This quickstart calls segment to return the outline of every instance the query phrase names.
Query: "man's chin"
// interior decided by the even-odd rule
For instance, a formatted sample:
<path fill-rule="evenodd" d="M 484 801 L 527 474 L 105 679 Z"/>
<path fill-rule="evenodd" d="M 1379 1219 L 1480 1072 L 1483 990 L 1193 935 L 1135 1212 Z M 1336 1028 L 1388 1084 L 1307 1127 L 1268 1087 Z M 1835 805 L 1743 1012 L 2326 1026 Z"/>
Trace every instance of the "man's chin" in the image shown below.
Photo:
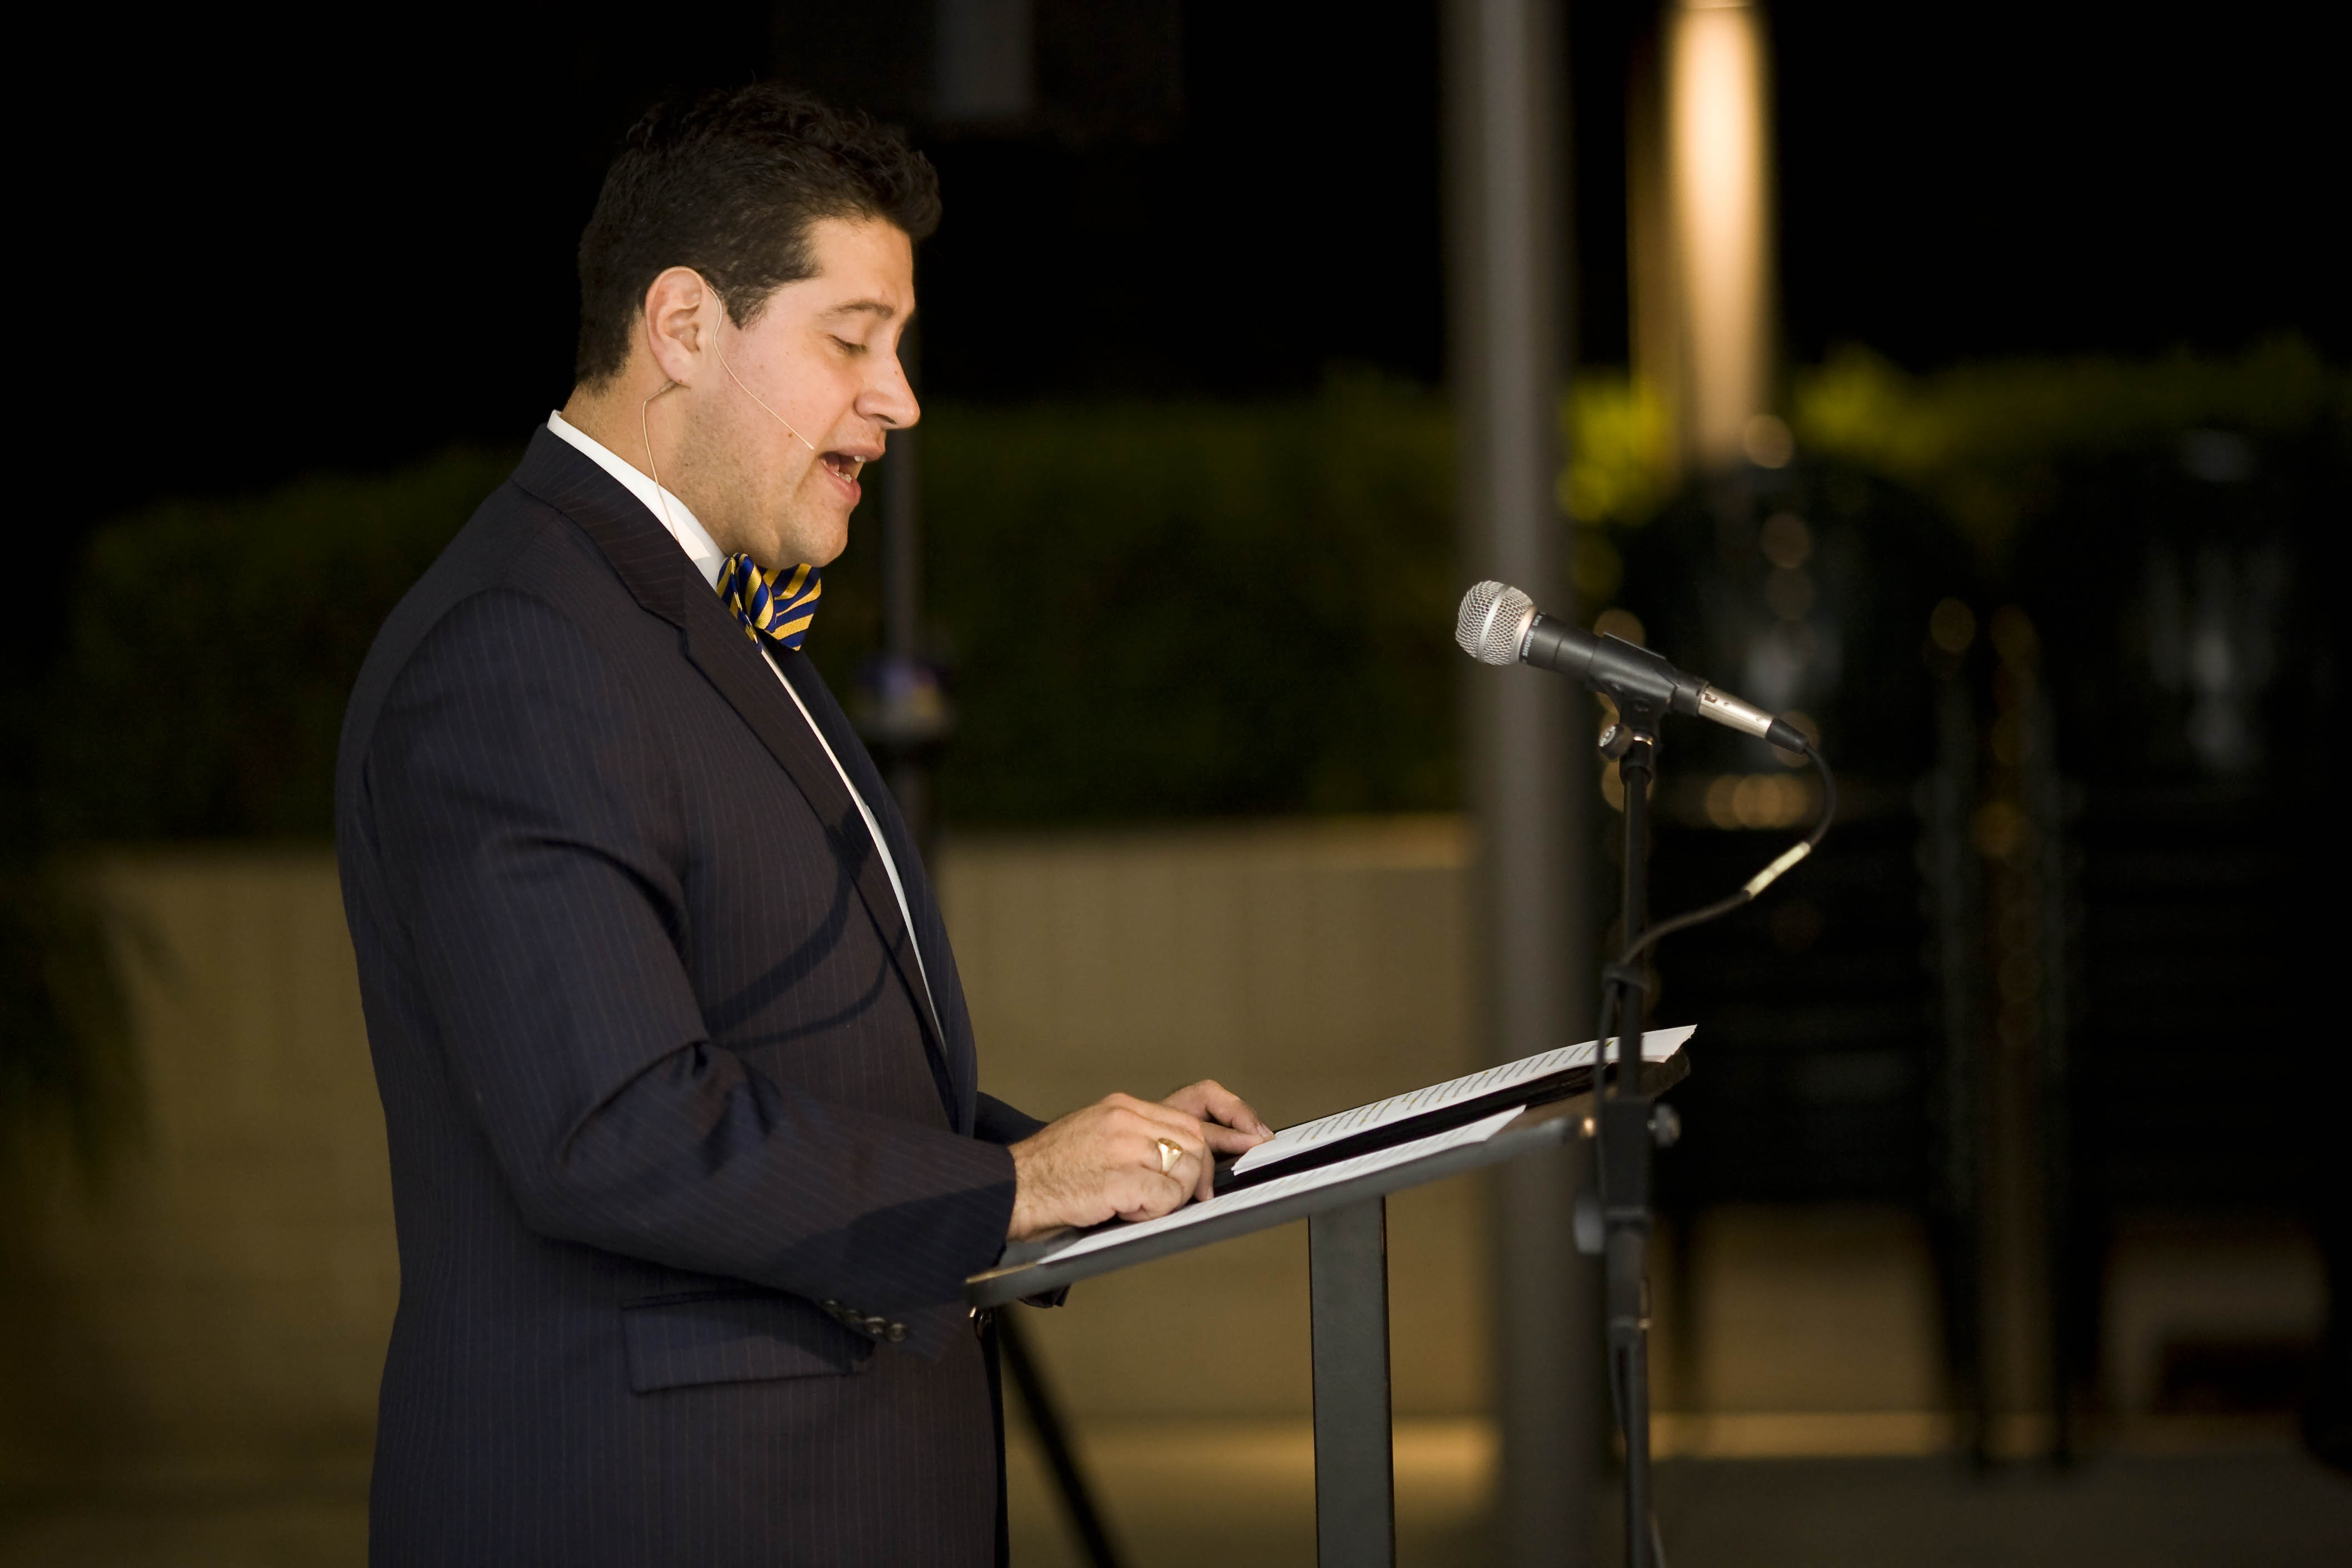
<path fill-rule="evenodd" d="M 844 508 L 837 517 L 811 517 L 804 515 L 787 523 L 782 533 L 778 555 L 780 564 L 789 566 L 804 562 L 822 568 L 829 566 L 845 551 L 849 538 L 848 511 Z"/>

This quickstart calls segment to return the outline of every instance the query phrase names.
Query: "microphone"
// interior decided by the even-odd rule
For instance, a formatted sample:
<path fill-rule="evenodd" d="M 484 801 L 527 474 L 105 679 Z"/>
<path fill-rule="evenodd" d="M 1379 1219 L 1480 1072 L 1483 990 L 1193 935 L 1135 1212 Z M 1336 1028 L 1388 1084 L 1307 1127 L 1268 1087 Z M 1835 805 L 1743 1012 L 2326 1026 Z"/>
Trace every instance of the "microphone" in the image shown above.
<path fill-rule="evenodd" d="M 1610 634 L 1597 635 L 1540 613 L 1528 595 L 1516 588 L 1490 580 L 1473 586 L 1463 597 L 1457 617 L 1456 640 L 1465 652 L 1482 663 L 1501 667 L 1524 663 L 1569 675 L 1620 705 L 1644 703 L 1682 715 L 1701 716 L 1794 753 L 1811 755 L 1813 744 L 1801 730 L 1780 718 L 1681 670 L 1654 652 Z"/>

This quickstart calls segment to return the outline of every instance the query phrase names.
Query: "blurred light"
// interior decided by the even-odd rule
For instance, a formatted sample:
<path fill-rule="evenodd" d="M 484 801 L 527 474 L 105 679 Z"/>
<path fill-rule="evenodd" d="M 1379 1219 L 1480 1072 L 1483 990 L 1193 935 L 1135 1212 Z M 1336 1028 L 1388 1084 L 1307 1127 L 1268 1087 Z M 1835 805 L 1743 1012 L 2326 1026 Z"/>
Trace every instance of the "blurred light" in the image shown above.
<path fill-rule="evenodd" d="M 948 123 L 983 124 L 1020 120 L 1033 110 L 1034 96 L 1033 0 L 939 0 L 934 28 L 934 113 Z"/>
<path fill-rule="evenodd" d="M 2013 709 L 1999 716 L 1991 727 L 1990 745 L 1994 759 L 2005 767 L 2016 767 L 2023 760 L 2025 730 L 2021 713 Z"/>
<path fill-rule="evenodd" d="M 1717 776 L 1706 783 L 1702 808 L 1708 824 L 1720 829 L 1785 829 L 1811 821 L 1819 810 L 1819 786 L 1812 778 L 1777 774 L 1728 774 Z"/>
<path fill-rule="evenodd" d="M 1757 414 L 1748 420 L 1742 429 L 1742 447 L 1748 458 L 1759 466 L 1773 470 L 1783 467 L 1793 458 L 1795 449 L 1792 434 L 1784 422 L 1770 414 Z"/>
<path fill-rule="evenodd" d="M 1769 518 L 1759 532 L 1759 545 L 1766 559 L 1777 567 L 1792 570 L 1801 567 L 1809 559 L 1812 549 L 1810 529 L 1803 520 L 1791 513 L 1780 512 Z"/>
<path fill-rule="evenodd" d="M 2245 438 L 2233 433 L 2207 429 L 2189 430 L 2179 442 L 2182 468 L 2192 476 L 2210 484 L 2241 484 L 2252 476 L 2254 465 L 2253 448 Z"/>
<path fill-rule="evenodd" d="M 1688 0 L 1670 23 L 1667 75 L 1667 135 L 1671 209 L 1683 295 L 1689 368 L 1685 416 L 1690 444 L 1703 463 L 1728 465 L 1744 456 L 1770 467 L 1785 464 L 1794 449 L 1784 424 L 1757 419 L 1767 402 L 1768 376 L 1765 58 L 1760 15 L 1745 5 Z"/>
<path fill-rule="evenodd" d="M 1601 612 L 1593 624 L 1592 630 L 1596 634 L 1614 636 L 1629 643 L 1640 644 L 1644 643 L 1645 630 L 1643 623 L 1635 614 L 1621 607 L 1612 607 Z"/>
<path fill-rule="evenodd" d="M 1801 570 L 1780 567 L 1769 575 L 1764 591 L 1767 602 L 1776 614 L 1786 620 L 1801 620 L 1812 608 L 1815 597 L 1814 588 L 1809 576 Z"/>
<path fill-rule="evenodd" d="M 1948 597 L 1937 603 L 1931 614 L 1929 622 L 1929 637 L 1936 647 L 1951 655 L 1958 655 L 1965 652 L 1974 640 L 1977 628 L 1976 617 L 1969 605 L 1958 599 Z"/>
<path fill-rule="evenodd" d="M 2022 813 L 2015 803 L 2006 800 L 1992 800 L 1982 805 L 1975 814 L 1972 824 L 1972 836 L 1979 852 L 1990 859 L 2006 861 L 2014 858 L 2024 846 L 2026 827 Z"/>
<path fill-rule="evenodd" d="M 2009 604 L 1996 611 L 1991 619 L 1989 633 L 1992 645 L 2003 663 L 2014 669 L 2031 668 L 2039 641 L 2030 620 L 2021 609 Z"/>

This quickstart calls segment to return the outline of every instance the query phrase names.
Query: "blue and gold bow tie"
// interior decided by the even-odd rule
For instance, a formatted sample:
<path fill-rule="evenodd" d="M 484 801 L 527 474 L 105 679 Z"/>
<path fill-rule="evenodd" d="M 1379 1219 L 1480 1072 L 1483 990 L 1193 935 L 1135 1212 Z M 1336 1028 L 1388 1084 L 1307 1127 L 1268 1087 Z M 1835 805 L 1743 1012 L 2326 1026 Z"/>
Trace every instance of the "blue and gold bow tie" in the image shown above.
<path fill-rule="evenodd" d="M 772 580 L 764 575 L 748 554 L 739 553 L 727 557 L 716 584 L 718 593 L 756 645 L 770 642 L 788 650 L 799 650 L 810 628 L 822 591 L 820 569 L 804 563 Z"/>

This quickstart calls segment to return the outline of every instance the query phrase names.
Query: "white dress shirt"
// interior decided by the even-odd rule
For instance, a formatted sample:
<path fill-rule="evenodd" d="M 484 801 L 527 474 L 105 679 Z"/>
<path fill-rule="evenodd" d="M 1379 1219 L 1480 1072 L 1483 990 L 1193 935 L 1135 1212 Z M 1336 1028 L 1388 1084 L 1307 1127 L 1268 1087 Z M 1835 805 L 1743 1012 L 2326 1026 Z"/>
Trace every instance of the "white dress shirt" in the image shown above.
<path fill-rule="evenodd" d="M 546 427 L 598 465 L 638 498 L 674 538 L 715 592 L 727 557 L 682 500 L 562 418 L 559 411 L 551 413 Z M 854 785 L 800 696 L 772 662 L 762 657 L 794 706 L 799 710 L 859 812 L 880 857 L 900 911 L 926 990 L 926 1004 L 932 1007 L 934 1024 L 938 1028 L 936 1009 L 929 994 L 928 974 L 901 878 L 872 810 Z"/>

